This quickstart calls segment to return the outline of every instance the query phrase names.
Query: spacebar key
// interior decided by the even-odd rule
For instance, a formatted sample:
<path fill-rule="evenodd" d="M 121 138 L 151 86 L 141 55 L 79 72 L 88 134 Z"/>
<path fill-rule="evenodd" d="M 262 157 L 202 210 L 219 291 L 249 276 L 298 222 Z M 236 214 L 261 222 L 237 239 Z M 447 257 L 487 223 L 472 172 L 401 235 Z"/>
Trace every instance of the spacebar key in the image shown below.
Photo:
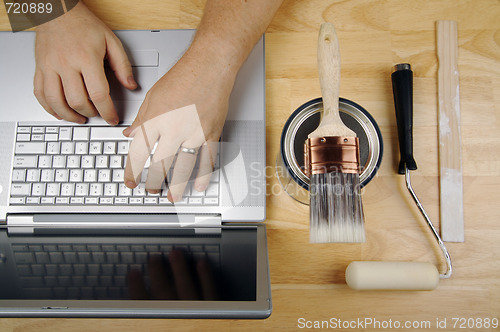
<path fill-rule="evenodd" d="M 130 139 L 122 134 L 123 130 L 127 128 L 125 127 L 92 127 L 91 130 L 90 140 L 97 140 L 101 141 L 106 140 L 125 140 Z"/>

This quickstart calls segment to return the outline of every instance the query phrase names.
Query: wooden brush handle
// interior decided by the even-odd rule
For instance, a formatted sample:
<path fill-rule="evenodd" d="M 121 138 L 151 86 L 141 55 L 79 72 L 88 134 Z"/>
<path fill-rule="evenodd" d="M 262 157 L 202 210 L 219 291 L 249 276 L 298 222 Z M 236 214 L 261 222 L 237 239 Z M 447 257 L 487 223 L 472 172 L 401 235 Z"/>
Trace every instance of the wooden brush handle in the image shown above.
<path fill-rule="evenodd" d="M 340 76 L 340 53 L 337 35 L 333 24 L 328 22 L 322 24 L 320 28 L 318 43 L 318 50 L 317 54 L 318 60 L 319 77 L 323 101 L 324 112 L 322 116 L 327 117 L 332 116 L 339 117 L 339 98 Z"/>
<path fill-rule="evenodd" d="M 323 23 L 320 28 L 318 44 L 318 62 L 319 76 L 323 100 L 323 115 L 320 123 L 317 129 L 311 133 L 308 137 L 333 137 L 337 136 L 348 137 L 356 137 L 356 133 L 344 124 L 341 119 L 339 113 L 339 96 L 340 74 L 340 59 L 339 44 L 334 26 L 330 23 Z"/>

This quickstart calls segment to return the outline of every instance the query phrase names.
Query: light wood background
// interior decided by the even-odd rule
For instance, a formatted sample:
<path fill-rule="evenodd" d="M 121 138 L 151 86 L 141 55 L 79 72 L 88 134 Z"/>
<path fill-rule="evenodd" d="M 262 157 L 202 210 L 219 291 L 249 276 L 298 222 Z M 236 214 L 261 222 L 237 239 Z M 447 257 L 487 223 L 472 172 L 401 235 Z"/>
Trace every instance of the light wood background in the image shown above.
<path fill-rule="evenodd" d="M 267 226 L 274 312 L 269 319 L 260 321 L 208 320 L 48 319 L 0 319 L 0 331 L 107 331 L 228 330 L 249 331 L 298 329 L 299 317 L 310 321 L 335 319 L 346 320 L 372 318 L 381 321 L 431 321 L 432 330 L 436 330 L 436 320 L 447 319 L 447 330 L 453 330 L 453 318 L 500 318 L 500 210 L 498 202 L 500 183 L 500 6 L 499 0 L 360 0 L 340 1 L 328 0 L 286 0 L 266 33 L 267 99 L 267 157 L 268 171 Z M 357 102 L 372 114 L 381 128 L 384 140 L 384 158 L 377 176 L 365 189 L 363 199 L 366 217 L 367 242 L 363 244 L 335 244 L 313 245 L 308 243 L 308 208 L 297 203 L 281 191 L 274 170 L 281 130 L 288 116 L 301 104 L 320 95 L 316 61 L 316 45 L 319 26 L 324 20 L 336 24 L 342 56 L 341 96 Z M 454 274 L 450 280 L 441 280 L 437 289 L 429 292 L 359 292 L 349 289 L 344 282 L 344 270 L 351 260 L 393 260 L 430 261 L 444 268 L 437 246 L 405 189 L 403 176 L 397 175 L 398 147 L 390 77 L 392 65 L 403 62 L 411 63 L 414 73 L 414 154 L 419 167 L 412 175 L 414 188 L 434 223 L 439 226 L 437 95 L 437 67 L 435 20 L 448 19 L 458 21 L 463 168 L 464 177 L 465 243 L 447 243 L 454 265 Z M 135 1 L 85 0 L 89 7 L 113 29 L 149 29 L 196 28 L 203 11 L 204 0 Z M 0 5 L 0 30 L 10 30 L 4 7 Z"/>

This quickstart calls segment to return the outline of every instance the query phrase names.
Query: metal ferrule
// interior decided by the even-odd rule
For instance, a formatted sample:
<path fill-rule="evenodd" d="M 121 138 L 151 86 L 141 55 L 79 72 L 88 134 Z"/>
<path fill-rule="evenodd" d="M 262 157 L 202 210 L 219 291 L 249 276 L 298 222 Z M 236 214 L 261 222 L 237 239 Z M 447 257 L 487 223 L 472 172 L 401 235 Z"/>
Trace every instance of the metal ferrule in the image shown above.
<path fill-rule="evenodd" d="M 309 177 L 313 174 L 321 174 L 337 172 L 344 173 L 360 173 L 359 160 L 360 162 L 359 149 L 359 139 L 356 137 L 347 137 L 337 136 L 335 137 L 316 137 L 307 139 L 304 146 L 305 173 Z"/>
<path fill-rule="evenodd" d="M 394 66 L 392 71 L 393 73 L 397 71 L 406 70 L 411 70 L 411 65 L 407 63 L 401 63 Z"/>

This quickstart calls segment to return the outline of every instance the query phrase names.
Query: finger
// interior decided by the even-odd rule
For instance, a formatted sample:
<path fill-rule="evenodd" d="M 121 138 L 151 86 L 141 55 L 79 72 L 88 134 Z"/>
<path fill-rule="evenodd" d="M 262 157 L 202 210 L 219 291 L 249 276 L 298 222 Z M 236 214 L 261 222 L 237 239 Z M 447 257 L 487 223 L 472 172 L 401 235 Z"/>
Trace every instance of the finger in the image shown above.
<path fill-rule="evenodd" d="M 173 275 L 178 297 L 181 300 L 196 300 L 200 298 L 197 291 L 196 285 L 193 278 L 194 277 L 189 268 L 185 255 L 181 251 L 177 250 L 172 250 L 169 255 L 169 260 L 172 270 Z"/>
<path fill-rule="evenodd" d="M 150 155 L 153 147 L 159 136 L 158 132 L 153 125 L 151 126 L 147 123 L 140 126 L 130 145 L 127 159 L 127 163 L 124 174 L 125 185 L 130 188 L 136 187 L 140 179 L 140 177 L 146 161 Z"/>
<path fill-rule="evenodd" d="M 87 69 L 82 72 L 89 97 L 102 118 L 110 125 L 116 125 L 119 121 L 118 115 L 110 96 L 109 85 L 105 75 L 104 66 L 102 64 L 96 65 L 91 68 Z"/>
<path fill-rule="evenodd" d="M 181 200 L 185 190 L 185 188 L 189 180 L 194 167 L 196 163 L 197 155 L 186 152 L 182 152 L 182 146 L 178 153 L 172 173 L 172 177 L 169 183 L 169 191 L 167 197 L 171 202 L 175 202 Z"/>
<path fill-rule="evenodd" d="M 218 295 L 214 275 L 210 265 L 207 259 L 203 258 L 197 262 L 196 269 L 201 290 L 202 298 L 204 300 L 213 301 L 218 300 Z"/>
<path fill-rule="evenodd" d="M 145 286 L 145 282 L 143 276 L 139 270 L 130 270 L 127 274 L 129 295 L 131 299 L 136 300 L 145 300 L 149 298 L 149 296 Z"/>
<path fill-rule="evenodd" d="M 150 92 L 148 91 L 144 100 L 142 104 L 141 105 L 136 117 L 131 125 L 123 131 L 123 135 L 129 137 L 134 137 L 135 133 L 136 133 L 138 128 L 143 122 L 142 114 L 146 113 L 147 108 L 148 110 Z"/>
<path fill-rule="evenodd" d="M 73 110 L 67 105 L 63 92 L 61 81 L 60 77 L 56 73 L 44 74 L 44 95 L 48 106 L 58 115 L 65 120 L 72 122 L 81 123 L 86 123 L 86 118 Z"/>
<path fill-rule="evenodd" d="M 66 76 L 62 78 L 62 83 L 64 92 L 68 106 L 80 114 L 86 117 L 94 117 L 98 114 L 97 111 L 91 102 L 89 101 L 87 91 L 84 85 L 83 79 L 80 74 L 75 73 L 74 74 Z"/>
<path fill-rule="evenodd" d="M 167 178 L 168 172 L 173 159 L 173 158 L 166 158 L 157 162 L 151 164 L 149 168 L 145 185 L 146 191 L 152 194 L 158 194 L 161 190 L 163 188 L 163 184 Z"/>
<path fill-rule="evenodd" d="M 179 144 L 171 141 L 171 139 L 167 136 L 161 136 L 158 142 L 156 150 L 152 158 L 151 164 L 148 170 L 148 176 L 146 182 L 146 189 L 151 193 L 158 193 L 162 187 L 163 182 L 166 179 L 176 152 L 178 148 Z"/>
<path fill-rule="evenodd" d="M 44 90 L 44 84 L 43 86 L 44 81 L 43 74 L 41 71 L 37 70 L 35 71 L 34 80 L 34 88 L 33 92 L 36 98 L 40 104 L 48 113 L 54 117 L 59 120 L 63 119 L 58 115 L 54 111 L 47 103 L 45 99 Z"/>
<path fill-rule="evenodd" d="M 205 191 L 209 183 L 212 176 L 216 159 L 217 158 L 218 142 L 211 141 L 205 143 L 200 150 L 199 157 L 199 168 L 194 185 L 195 189 L 200 192 Z"/>
<path fill-rule="evenodd" d="M 157 256 L 153 256 L 149 259 L 148 270 L 150 278 L 151 289 L 152 297 L 155 299 L 171 300 L 177 298 L 173 283 L 169 275 L 164 262 L 161 256 L 155 255 Z"/>
<path fill-rule="evenodd" d="M 122 44 L 116 36 L 112 36 L 111 38 L 107 38 L 107 43 L 108 61 L 111 67 L 114 72 L 116 77 L 121 84 L 128 89 L 132 90 L 137 88 L 137 84 L 133 76 L 132 67 L 125 51 Z"/>

